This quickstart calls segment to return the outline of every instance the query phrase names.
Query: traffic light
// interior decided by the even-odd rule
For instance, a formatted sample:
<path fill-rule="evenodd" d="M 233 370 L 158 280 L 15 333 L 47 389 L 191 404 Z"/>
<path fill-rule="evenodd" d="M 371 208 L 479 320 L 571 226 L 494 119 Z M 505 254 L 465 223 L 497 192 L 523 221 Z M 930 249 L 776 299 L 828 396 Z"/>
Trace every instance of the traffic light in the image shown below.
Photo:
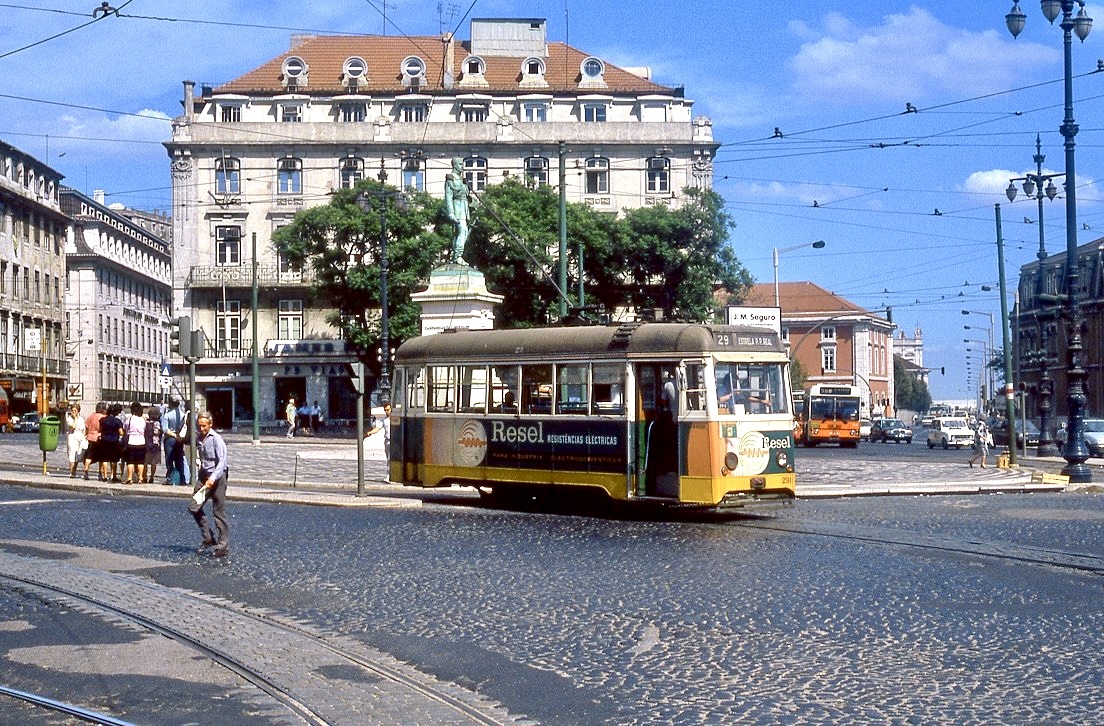
<path fill-rule="evenodd" d="M 172 353 L 187 358 L 192 356 L 192 346 L 193 338 L 191 328 L 191 318 L 187 315 L 174 320 L 174 329 L 170 332 L 171 350 Z"/>

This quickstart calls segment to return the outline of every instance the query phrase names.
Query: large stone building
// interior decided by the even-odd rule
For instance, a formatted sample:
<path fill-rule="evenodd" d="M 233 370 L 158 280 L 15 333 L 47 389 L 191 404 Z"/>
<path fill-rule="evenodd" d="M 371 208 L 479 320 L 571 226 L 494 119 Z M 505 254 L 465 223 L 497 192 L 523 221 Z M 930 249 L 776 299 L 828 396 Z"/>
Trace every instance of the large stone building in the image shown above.
<path fill-rule="evenodd" d="M 92 199 L 71 188 L 61 189 L 61 208 L 71 219 L 65 245 L 68 279 L 65 296 L 70 374 L 70 399 L 84 401 L 86 415 L 89 403 L 103 401 L 148 403 L 162 400 L 170 391 L 160 385 L 161 364 L 168 359 L 171 303 L 171 251 L 166 242 L 146 228 L 165 228 L 167 218 L 104 205 L 102 197 Z"/>
<path fill-rule="evenodd" d="M 893 364 L 895 324 L 810 282 L 785 282 L 779 284 L 782 336 L 792 360 L 800 363 L 807 376 L 807 385 L 819 383 L 844 383 L 862 388 L 861 416 L 866 417 L 876 414 L 893 414 L 895 393 Z M 752 289 L 744 305 L 769 307 L 774 305 L 774 284 L 757 284 Z"/>
<path fill-rule="evenodd" d="M 62 286 L 65 273 L 64 245 L 66 220 L 60 207 L 59 190 L 62 175 L 30 155 L 0 141 L 0 390 L 14 415 L 30 411 L 46 412 L 65 399 L 66 363 Z"/>
<path fill-rule="evenodd" d="M 166 143 L 173 171 L 174 266 L 173 301 L 176 314 L 190 314 L 209 341 L 198 370 L 200 403 L 216 410 L 218 426 L 243 425 L 257 409 L 263 423 L 278 420 L 287 399 L 318 401 L 331 420 L 355 415 L 345 364 L 354 358 L 310 296 L 311 275 L 290 269 L 274 252 L 270 236 L 302 209 L 327 202 L 329 192 L 385 170 L 390 184 L 441 194 L 452 157 L 462 158 L 466 180 L 477 191 L 508 176 L 556 186 L 561 156 L 566 164 L 566 197 L 610 213 L 647 205 L 679 205 L 685 186 L 710 187 L 715 149 L 710 120 L 695 117 L 682 89 L 652 82 L 649 70 L 622 68 L 562 43 L 548 42 L 544 19 L 473 19 L 469 42 L 452 37 L 304 36 L 293 38 L 289 51 L 223 85 L 198 89 L 185 82 L 183 115 L 174 121 L 172 140 Z M 252 401 L 251 358 L 254 337 L 262 354 L 260 400 Z M 252 327 L 250 305 L 254 238 L 259 269 L 257 327 Z"/>
<path fill-rule="evenodd" d="M 1027 388 L 1026 415 L 1037 419 L 1039 412 L 1039 391 L 1044 369 L 1053 389 L 1052 412 L 1063 419 L 1066 415 L 1068 326 L 1063 316 L 1065 304 L 1060 301 L 1066 294 L 1066 252 L 1060 253 L 1023 265 L 1020 272 L 1018 304 L 1011 322 L 1014 339 L 1014 379 Z M 1079 284 L 1077 294 L 1083 325 L 1081 366 L 1086 370 L 1085 388 L 1086 404 L 1083 413 L 1089 417 L 1104 417 L 1104 237 L 1078 246 Z"/>

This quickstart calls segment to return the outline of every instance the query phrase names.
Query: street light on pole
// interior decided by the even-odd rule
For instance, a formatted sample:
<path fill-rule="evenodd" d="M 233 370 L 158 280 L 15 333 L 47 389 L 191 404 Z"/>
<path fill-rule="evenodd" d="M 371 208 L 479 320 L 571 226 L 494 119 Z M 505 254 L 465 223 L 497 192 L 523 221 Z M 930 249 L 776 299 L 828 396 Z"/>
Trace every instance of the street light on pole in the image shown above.
<path fill-rule="evenodd" d="M 1071 483 L 1092 483 L 1091 469 L 1086 465 L 1088 450 L 1084 442 L 1084 409 L 1086 402 L 1085 384 L 1086 372 L 1082 365 L 1083 346 L 1081 328 L 1082 323 L 1077 294 L 1080 275 L 1077 250 L 1076 170 L 1075 137 L 1079 129 L 1073 114 L 1072 34 L 1076 35 L 1083 42 L 1092 29 L 1092 20 L 1086 12 L 1084 0 L 1041 0 L 1041 10 L 1051 24 L 1062 14 L 1060 26 L 1063 32 L 1064 85 L 1064 117 L 1060 132 L 1064 139 L 1065 160 L 1066 226 L 1066 296 L 1065 303 L 1067 315 L 1067 433 L 1062 455 L 1067 463 L 1061 472 L 1069 477 Z M 1024 28 L 1026 17 L 1016 2 L 1005 18 L 1008 29 L 1015 38 Z M 1080 8 L 1075 18 L 1072 13 L 1076 4 Z"/>
<path fill-rule="evenodd" d="M 1044 302 L 1049 302 L 1046 287 L 1043 263 L 1047 256 L 1045 244 L 1044 213 L 1043 199 L 1055 200 L 1057 189 L 1053 183 L 1053 178 L 1064 177 L 1064 173 L 1043 174 L 1042 167 L 1045 157 L 1041 151 L 1041 139 L 1037 133 L 1036 152 L 1032 157 L 1037 167 L 1037 173 L 1011 179 L 1006 194 L 1010 202 L 1015 200 L 1017 193 L 1015 182 L 1022 181 L 1022 189 L 1027 197 L 1035 196 L 1038 207 L 1039 249 L 1036 255 L 1039 262 L 1039 272 L 1036 276 L 1035 302 L 1037 310 L 1034 316 L 1037 325 L 1041 349 L 1045 351 L 1048 334 L 1047 330 L 1053 309 L 1048 306 L 1044 306 Z M 1055 442 L 1054 428 L 1051 416 L 1053 386 L 1048 376 L 1048 362 L 1046 354 L 1036 351 L 1030 360 L 1040 366 L 1040 378 L 1038 386 L 1038 408 L 1040 423 L 1040 438 L 1036 456 L 1056 456 L 1059 452 Z"/>
<path fill-rule="evenodd" d="M 380 236 L 379 240 L 380 268 L 380 296 L 381 318 L 380 343 L 380 376 L 381 402 L 390 400 L 389 360 L 390 354 L 389 325 L 388 276 L 389 270 L 387 228 L 387 218 L 388 200 L 393 198 L 395 207 L 400 213 L 407 210 L 406 196 L 399 191 L 385 189 L 387 174 L 384 168 L 384 163 L 381 159 L 378 177 L 380 184 L 379 191 L 365 190 L 356 198 L 356 204 L 364 213 L 372 212 L 373 199 L 378 208 L 380 216 Z"/>
<path fill-rule="evenodd" d="M 780 307 L 779 282 L 778 270 L 779 268 L 779 254 L 807 247 L 818 249 L 824 248 L 826 244 L 822 239 L 814 242 L 795 245 L 781 249 L 777 248 L 773 248 L 773 259 L 774 277 L 775 307 Z"/>
<path fill-rule="evenodd" d="M 964 329 L 973 329 L 986 331 L 988 339 L 989 357 L 987 363 L 989 391 L 990 395 L 993 395 L 995 384 L 995 374 L 992 367 L 992 361 L 995 357 L 994 328 L 994 313 L 962 309 L 961 315 L 978 315 L 987 317 L 990 324 L 988 328 L 980 326 L 973 326 L 965 325 Z"/>

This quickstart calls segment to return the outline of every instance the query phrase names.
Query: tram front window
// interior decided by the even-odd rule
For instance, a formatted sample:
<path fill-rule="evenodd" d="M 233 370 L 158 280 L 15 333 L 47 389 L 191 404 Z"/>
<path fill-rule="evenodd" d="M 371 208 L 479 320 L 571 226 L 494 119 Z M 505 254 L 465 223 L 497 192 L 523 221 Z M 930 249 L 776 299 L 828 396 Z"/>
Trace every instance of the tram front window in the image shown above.
<path fill-rule="evenodd" d="M 741 412 L 749 414 L 788 413 L 788 400 L 783 389 L 784 376 L 781 364 L 773 363 L 755 364 L 718 362 L 715 367 L 715 379 L 719 414 L 733 414 Z"/>

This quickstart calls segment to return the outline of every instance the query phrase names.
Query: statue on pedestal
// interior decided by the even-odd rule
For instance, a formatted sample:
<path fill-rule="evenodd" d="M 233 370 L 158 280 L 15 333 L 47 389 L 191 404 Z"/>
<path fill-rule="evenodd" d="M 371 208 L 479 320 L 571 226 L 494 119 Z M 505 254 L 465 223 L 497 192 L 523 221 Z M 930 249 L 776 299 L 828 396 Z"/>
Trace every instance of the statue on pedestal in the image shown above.
<path fill-rule="evenodd" d="M 469 201 L 470 191 L 463 177 L 463 160 L 455 157 L 452 161 L 452 171 L 446 176 L 444 199 L 446 215 L 450 221 L 457 225 L 456 233 L 452 243 L 453 263 L 463 264 L 463 254 L 469 233 Z"/>

